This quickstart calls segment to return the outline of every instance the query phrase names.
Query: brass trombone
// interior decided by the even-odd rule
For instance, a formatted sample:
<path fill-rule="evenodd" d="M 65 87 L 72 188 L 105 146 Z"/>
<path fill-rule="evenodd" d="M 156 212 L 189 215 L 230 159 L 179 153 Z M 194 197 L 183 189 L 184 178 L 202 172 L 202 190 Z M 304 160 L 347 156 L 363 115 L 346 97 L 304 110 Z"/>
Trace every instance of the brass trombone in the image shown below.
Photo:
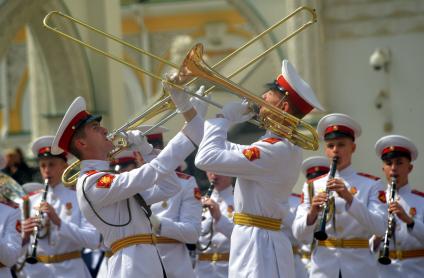
<path fill-rule="evenodd" d="M 257 96 L 216 72 L 211 68 L 202 60 L 203 54 L 203 44 L 198 44 L 194 46 L 185 59 L 181 67 L 180 74 L 186 72 L 188 76 L 194 76 L 202 78 L 227 89 L 237 95 L 246 99 L 252 105 L 258 105 L 267 111 L 259 114 L 259 120 L 260 126 L 282 137 L 286 138 L 293 143 L 305 149 L 312 150 L 317 150 L 319 146 L 317 132 L 312 126 L 298 118 L 289 114 L 266 102 L 261 98 Z M 308 131 L 310 134 L 303 134 Z"/>
<path fill-rule="evenodd" d="M 126 42 L 115 36 L 97 29 L 79 20 L 58 11 L 51 11 L 45 17 L 42 24 L 49 30 L 55 33 L 94 51 L 102 55 L 112 59 L 133 69 L 142 72 L 150 77 L 181 89 L 185 89 L 183 87 L 169 82 L 161 77 L 141 68 L 140 67 L 112 54 L 84 42 L 80 39 L 71 36 L 50 25 L 49 22 L 53 16 L 59 16 L 88 29 L 98 34 L 113 40 L 131 49 L 168 65 L 176 69 L 180 68 L 173 63 Z M 302 12 L 306 12 L 310 18 L 302 25 L 259 55 L 231 73 L 227 78 L 231 78 L 262 58 L 276 48 L 317 21 L 317 17 L 314 9 L 305 6 L 301 6 L 294 11 L 265 30 L 253 38 L 212 66 L 212 68 L 216 68 L 233 57 L 252 44 L 291 18 Z M 122 132 L 133 129 L 162 112 L 170 110 L 175 110 L 175 107 L 171 100 L 169 95 L 165 92 L 160 99 L 143 113 L 109 134 L 109 138 L 119 138 Z M 62 180 L 65 185 L 74 185 L 77 179 L 78 173 L 74 174 L 70 177 L 68 177 L 78 165 L 78 161 L 70 165 L 63 174 Z M 176 112 L 170 113 L 155 126 L 161 125 L 174 116 Z M 118 140 L 118 149 L 126 148 L 125 140 Z M 205 101 L 219 107 L 220 105 L 204 98 L 201 98 Z M 205 92 L 205 96 L 214 89 L 214 85 Z M 195 78 L 186 84 L 187 86 L 196 80 Z M 200 97 L 192 93 L 186 92 L 196 97 Z M 146 135 L 150 130 L 145 132 Z M 316 149 L 315 145 L 312 149 Z"/>

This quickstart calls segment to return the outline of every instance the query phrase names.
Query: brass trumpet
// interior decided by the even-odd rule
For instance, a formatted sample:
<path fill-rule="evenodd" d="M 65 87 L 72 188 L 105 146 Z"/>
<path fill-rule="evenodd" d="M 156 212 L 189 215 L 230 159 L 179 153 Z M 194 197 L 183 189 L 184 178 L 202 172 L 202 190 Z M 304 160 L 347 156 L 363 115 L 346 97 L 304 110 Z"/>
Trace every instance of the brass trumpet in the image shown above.
<path fill-rule="evenodd" d="M 43 24 L 47 29 L 80 45 L 127 66 L 135 70 L 143 73 L 154 79 L 167 83 L 180 89 L 185 89 L 175 84 L 171 83 L 163 78 L 121 58 L 98 48 L 68 34 L 49 24 L 49 22 L 53 16 L 58 16 L 68 20 L 98 34 L 121 44 L 141 54 L 145 55 L 176 69 L 180 68 L 173 63 L 126 42 L 117 37 L 95 28 L 79 20 L 58 11 L 52 11 L 47 14 L 43 20 Z M 231 73 L 227 78 L 231 78 L 238 74 L 293 37 L 317 21 L 317 17 L 314 9 L 305 6 L 301 6 L 294 11 L 265 30 L 256 36 L 215 64 L 212 68 L 218 67 L 248 47 L 279 26 L 293 17 L 305 11 L 310 17 L 306 22 L 301 25 L 295 30 L 270 47 L 262 53 Z M 111 157 L 121 149 L 126 147 L 125 136 L 121 136 L 123 132 L 130 130 L 149 120 L 157 115 L 166 111 L 175 111 L 175 106 L 168 95 L 165 91 L 160 99 L 143 113 L 121 127 L 113 131 L 109 134 L 109 138 L 114 138 L 117 143 L 117 151 L 111 152 Z M 73 174 L 78 166 L 80 161 L 76 161 L 65 170 L 62 177 L 62 182 L 68 186 L 73 186 L 76 182 L 78 176 L 78 172 Z M 145 135 L 154 128 L 164 123 L 177 114 L 176 112 L 170 112 L 153 127 L 145 132 Z M 220 107 L 220 105 L 205 98 L 201 98 L 205 101 L 213 105 Z M 214 85 L 205 91 L 205 96 L 214 89 Z M 288 129 L 283 133 L 293 137 Z M 196 80 L 195 78 L 186 84 L 187 86 Z M 317 145 L 312 147 L 307 146 L 306 148 L 316 149 Z M 200 97 L 192 93 L 185 91 L 196 97 Z M 271 117 L 267 117 L 268 122 L 272 120 Z M 261 123 L 260 126 L 266 126 Z M 281 121 L 280 117 L 277 121 Z"/>

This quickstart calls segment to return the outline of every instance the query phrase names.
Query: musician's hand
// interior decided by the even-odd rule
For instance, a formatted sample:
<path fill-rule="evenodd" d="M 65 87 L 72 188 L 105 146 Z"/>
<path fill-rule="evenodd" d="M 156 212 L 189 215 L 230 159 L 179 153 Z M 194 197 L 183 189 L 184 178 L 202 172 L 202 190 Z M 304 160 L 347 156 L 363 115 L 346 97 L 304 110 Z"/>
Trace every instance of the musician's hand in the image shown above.
<path fill-rule="evenodd" d="M 146 161 L 144 159 L 143 155 L 138 151 L 134 151 L 133 154 L 135 158 L 135 163 L 136 161 L 137 168 L 140 167 L 146 163 Z"/>
<path fill-rule="evenodd" d="M 57 226 L 60 227 L 61 223 L 61 220 L 57 214 L 55 210 L 50 204 L 46 202 L 42 202 L 39 208 L 41 210 L 39 211 L 47 214 L 51 222 Z"/>
<path fill-rule="evenodd" d="M 346 201 L 348 205 L 351 205 L 353 199 L 353 195 L 351 193 L 347 188 L 343 180 L 334 178 L 335 179 L 329 179 L 327 182 L 327 187 L 329 191 L 334 191 L 342 198 Z"/>
<path fill-rule="evenodd" d="M 219 221 L 220 217 L 221 217 L 221 213 L 220 209 L 219 204 L 214 201 L 210 198 L 206 198 L 202 199 L 202 204 L 207 207 L 209 208 L 211 215 L 214 219 L 215 221 Z"/>
<path fill-rule="evenodd" d="M 204 101 L 201 99 L 195 97 L 191 97 L 190 100 L 190 101 L 199 115 L 204 119 L 206 115 L 208 107 L 208 104 Z M 203 85 L 199 87 L 200 88 L 196 91 L 196 95 L 203 96 L 205 90 L 205 86 Z M 203 97 L 210 100 L 211 98 L 211 96 L 209 95 L 205 97 Z"/>
<path fill-rule="evenodd" d="M 177 109 L 179 113 L 183 113 L 189 111 L 193 106 L 189 100 L 189 95 L 182 90 L 163 81 L 162 85 L 165 91 L 169 92 L 171 98 L 177 108 Z M 166 73 L 165 78 L 168 82 L 176 84 L 182 84 L 178 81 L 175 81 L 179 78 L 176 74 Z"/>
<path fill-rule="evenodd" d="M 221 112 L 228 121 L 234 123 L 234 124 L 239 123 L 241 123 L 250 120 L 254 115 L 254 113 L 249 110 L 249 106 L 247 102 L 243 101 L 244 102 L 230 102 L 224 105 Z"/>
<path fill-rule="evenodd" d="M 161 218 L 154 214 L 153 213 L 150 217 L 150 221 L 152 225 L 152 230 L 154 234 L 159 235 L 160 235 L 161 229 Z"/>
<path fill-rule="evenodd" d="M 318 214 L 322 209 L 324 205 L 327 200 L 327 196 L 326 192 L 320 192 L 312 198 L 311 207 L 308 214 L 307 219 L 307 225 L 311 225 L 314 224 L 317 218 Z"/>
<path fill-rule="evenodd" d="M 40 222 L 40 218 L 36 217 L 29 217 L 21 222 L 21 228 L 24 234 L 23 238 L 24 240 L 28 240 L 33 231 L 35 227 L 40 225 L 41 221 Z"/>
<path fill-rule="evenodd" d="M 389 213 L 393 213 L 401 220 L 407 224 L 411 224 L 413 221 L 413 219 L 408 215 L 400 204 L 396 201 L 395 202 L 391 202 L 388 209 Z"/>
<path fill-rule="evenodd" d="M 126 132 L 127 138 L 127 140 L 132 149 L 139 151 L 142 155 L 147 155 L 151 153 L 153 149 L 153 146 L 149 143 L 148 142 L 146 136 L 141 135 L 144 133 L 139 130 L 130 130 Z"/>

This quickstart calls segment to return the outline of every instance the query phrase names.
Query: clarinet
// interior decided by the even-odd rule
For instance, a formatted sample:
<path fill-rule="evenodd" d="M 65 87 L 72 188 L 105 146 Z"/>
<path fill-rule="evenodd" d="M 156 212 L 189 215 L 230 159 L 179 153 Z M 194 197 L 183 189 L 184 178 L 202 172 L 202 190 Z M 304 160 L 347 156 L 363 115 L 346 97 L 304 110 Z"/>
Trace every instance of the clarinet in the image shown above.
<path fill-rule="evenodd" d="M 388 225 L 385 233 L 383 249 L 381 255 L 378 259 L 379 264 L 387 265 L 391 264 L 391 260 L 389 255 L 389 251 L 390 241 L 394 236 L 396 221 L 395 223 L 395 218 L 393 213 L 389 213 L 388 218 Z M 392 175 L 391 180 L 390 201 L 390 203 L 395 201 L 396 189 L 396 177 Z"/>
<path fill-rule="evenodd" d="M 199 241 L 197 244 L 197 249 L 201 251 L 205 251 L 211 245 L 213 234 L 213 230 L 212 226 L 214 225 L 211 225 L 210 234 L 210 238 L 209 236 L 208 242 L 205 246 L 201 246 Z M 207 192 L 204 197 L 206 198 L 210 198 L 213 192 L 214 188 L 214 181 L 212 180 L 208 189 Z M 203 207 L 202 218 L 202 222 L 206 217 L 204 216 L 204 212 L 205 214 L 207 210 L 207 206 L 204 205 Z"/>
<path fill-rule="evenodd" d="M 39 232 L 40 228 L 38 226 L 34 227 L 33 234 L 33 241 L 31 245 L 32 251 L 31 257 L 27 257 L 25 261 L 30 264 L 36 264 L 39 260 L 36 258 L 38 242 Z M 45 186 L 41 202 L 45 202 L 47 197 L 47 193 L 49 188 L 49 179 L 45 179 L 44 182 L 44 186 Z M 40 217 L 42 221 L 44 217 L 43 213 L 41 213 L 41 215 L 39 210 L 37 210 L 35 214 L 35 217 Z"/>
<path fill-rule="evenodd" d="M 321 218 L 319 224 L 319 230 L 315 231 L 314 234 L 314 238 L 318 240 L 325 240 L 329 237 L 328 236 L 326 232 L 327 216 L 329 212 L 329 202 L 330 198 L 329 195 L 330 193 L 328 189 L 326 189 L 327 199 L 327 200 L 324 204 L 323 213 L 322 211 Z M 336 156 L 333 158 L 328 179 L 333 179 L 335 175 L 339 158 Z"/>
<path fill-rule="evenodd" d="M 211 181 L 211 182 L 206 194 L 205 193 L 205 198 L 210 198 L 213 192 L 214 188 L 214 181 Z"/>

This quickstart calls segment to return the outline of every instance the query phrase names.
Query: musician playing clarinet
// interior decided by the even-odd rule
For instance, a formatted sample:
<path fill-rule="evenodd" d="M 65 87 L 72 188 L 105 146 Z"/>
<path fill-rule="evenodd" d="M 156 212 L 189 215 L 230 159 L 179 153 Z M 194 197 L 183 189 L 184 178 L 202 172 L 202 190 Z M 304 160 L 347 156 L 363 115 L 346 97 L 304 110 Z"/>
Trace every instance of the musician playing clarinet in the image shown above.
<path fill-rule="evenodd" d="M 413 168 L 412 162 L 416 160 L 418 155 L 418 151 L 415 145 L 409 138 L 399 135 L 389 135 L 381 138 L 376 142 L 375 149 L 378 157 L 380 157 L 383 163 L 383 171 L 388 182 L 394 177 L 396 181 L 396 185 L 395 200 L 389 204 L 389 213 L 395 214 L 395 226 L 393 234 L 389 242 L 389 256 L 391 263 L 387 265 L 379 264 L 379 277 L 389 278 L 392 277 L 423 277 L 424 271 L 424 193 L 414 190 L 409 183 L 408 177 Z M 389 183 L 386 196 L 388 201 L 391 189 Z M 380 248 L 384 248 L 382 239 Z"/>
<path fill-rule="evenodd" d="M 369 239 L 373 234 L 384 235 L 387 219 L 386 214 L 387 210 L 384 187 L 380 179 L 368 174 L 356 172 L 351 163 L 356 147 L 355 139 L 361 135 L 361 126 L 348 115 L 335 113 L 324 116 L 319 122 L 317 129 L 320 138 L 324 140 L 324 146 L 325 154 L 331 162 L 338 156 L 334 178 L 329 179 L 331 173 L 320 176 L 305 183 L 303 189 L 303 203 L 298 207 L 295 219 L 292 226 L 294 235 L 297 239 L 306 242 L 310 241 L 320 228 L 322 221 L 322 214 L 323 208 L 328 207 L 328 213 L 325 218 L 326 224 L 321 232 L 325 232 L 326 240 L 315 240 L 311 261 L 311 277 L 339 277 L 348 278 L 352 277 L 371 278 L 377 276 L 377 264 L 376 260 L 369 250 Z"/>
<path fill-rule="evenodd" d="M 64 186 L 61 182 L 61 176 L 67 165 L 67 155 L 64 151 L 56 155 L 51 154 L 51 147 L 53 140 L 53 136 L 44 136 L 35 140 L 32 144 L 32 150 L 34 155 L 38 160 L 39 169 L 42 177 L 48 183 L 46 195 L 43 189 L 29 198 L 30 212 L 31 217 L 22 221 L 22 229 L 24 233 L 24 242 L 28 242 L 28 256 L 35 255 L 36 263 L 32 264 L 26 263 L 23 270 L 25 277 L 77 277 L 82 278 L 91 276 L 81 257 L 81 251 L 84 247 L 93 249 L 98 248 L 100 241 L 100 235 L 91 224 L 90 225 L 82 214 L 78 204 L 75 191 Z M 35 235 L 33 231 L 38 224 L 39 232 Z M 37 244 L 34 246 L 34 236 L 37 236 Z"/>
<path fill-rule="evenodd" d="M 230 240 L 234 224 L 232 223 L 234 208 L 234 204 L 232 178 L 227 176 L 223 176 L 212 172 L 207 172 L 208 181 L 214 186 L 210 196 L 203 197 L 202 202 L 204 206 L 204 211 L 202 221 L 202 228 L 198 246 L 198 261 L 195 269 L 196 277 L 201 278 L 224 278 L 228 277 L 228 267 L 230 247 Z"/>

